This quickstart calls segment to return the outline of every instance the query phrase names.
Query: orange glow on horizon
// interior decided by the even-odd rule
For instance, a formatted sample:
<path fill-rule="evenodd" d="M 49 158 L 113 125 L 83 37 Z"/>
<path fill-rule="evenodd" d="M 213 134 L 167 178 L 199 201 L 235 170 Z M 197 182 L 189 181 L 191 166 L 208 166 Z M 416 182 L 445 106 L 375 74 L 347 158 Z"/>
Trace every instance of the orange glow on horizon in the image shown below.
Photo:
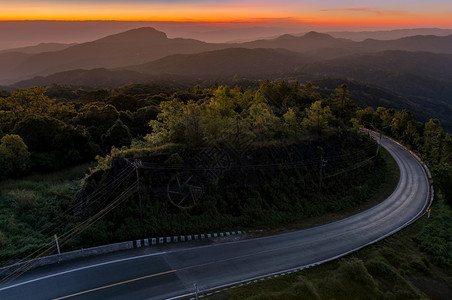
<path fill-rule="evenodd" d="M 160 17 L 144 19 L 146 18 L 105 18 L 95 17 L 91 18 L 83 17 L 75 17 L 71 18 L 50 16 L 46 17 L 38 18 L 22 18 L 6 17 L 0 18 L 0 22 L 5 21 L 81 21 L 109 21 L 132 22 L 138 21 L 143 22 L 158 22 L 181 23 L 192 23 L 201 24 L 204 26 L 240 26 L 271 25 L 276 23 L 279 25 L 287 24 L 288 25 L 302 25 L 329 26 L 364 27 L 372 26 L 377 27 L 435 27 L 452 28 L 452 22 L 448 17 L 441 20 L 435 18 L 431 19 L 413 20 L 400 20 L 396 19 L 392 20 L 384 20 L 384 21 L 366 18 L 358 19 L 342 19 L 322 18 L 296 19 L 286 19 L 286 20 L 266 18 L 253 18 L 245 19 L 229 18 L 225 17 L 221 18 L 216 18 L 212 17 L 208 18 L 170 18 Z"/>
<path fill-rule="evenodd" d="M 250 1 L 225 3 L 217 2 L 181 2 L 175 3 L 149 2 L 142 2 L 138 5 L 134 0 L 130 4 L 122 2 L 83 2 L 83 6 L 78 2 L 52 2 L 40 1 L 35 2 L 29 1 L 8 2 L 3 4 L 0 13 L 0 21 L 47 20 L 64 21 L 132 21 L 177 22 L 188 22 L 208 24 L 212 23 L 225 25 L 237 23 L 246 24 L 279 24 L 327 26 L 341 26 L 360 27 L 364 26 L 385 27 L 452 27 L 452 21 L 449 10 L 424 11 L 420 10 L 410 12 L 394 10 L 378 10 L 367 8 L 321 9 L 317 7 L 303 6 L 295 4 L 281 5 L 270 4 L 265 1 L 261 3 Z"/>

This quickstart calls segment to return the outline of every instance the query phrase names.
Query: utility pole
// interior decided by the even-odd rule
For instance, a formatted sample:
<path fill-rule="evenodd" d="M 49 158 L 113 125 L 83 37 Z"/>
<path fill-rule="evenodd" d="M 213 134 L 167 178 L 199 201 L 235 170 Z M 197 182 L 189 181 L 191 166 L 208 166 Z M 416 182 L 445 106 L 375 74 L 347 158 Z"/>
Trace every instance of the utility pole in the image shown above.
<path fill-rule="evenodd" d="M 61 254 L 60 250 L 59 243 L 58 239 L 57 234 L 54 234 L 54 238 L 56 242 L 56 246 L 57 248 L 58 254 Z"/>
<path fill-rule="evenodd" d="M 137 180 L 137 189 L 139 201 L 140 215 L 140 221 L 142 224 L 143 220 L 142 201 L 142 199 L 140 189 L 140 184 L 139 171 L 138 171 L 140 164 L 141 166 L 141 161 L 137 161 L 136 160 L 135 165 Z"/>

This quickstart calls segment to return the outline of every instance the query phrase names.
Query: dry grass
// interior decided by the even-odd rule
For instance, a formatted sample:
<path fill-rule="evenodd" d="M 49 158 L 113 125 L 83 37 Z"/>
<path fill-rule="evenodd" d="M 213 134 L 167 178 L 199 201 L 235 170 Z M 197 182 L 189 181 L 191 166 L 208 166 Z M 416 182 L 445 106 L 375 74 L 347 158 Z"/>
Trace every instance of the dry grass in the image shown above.
<path fill-rule="evenodd" d="M 9 194 L 13 199 L 15 206 L 19 209 L 31 209 L 35 207 L 37 202 L 37 197 L 34 191 L 23 189 L 17 189 L 10 191 Z"/>

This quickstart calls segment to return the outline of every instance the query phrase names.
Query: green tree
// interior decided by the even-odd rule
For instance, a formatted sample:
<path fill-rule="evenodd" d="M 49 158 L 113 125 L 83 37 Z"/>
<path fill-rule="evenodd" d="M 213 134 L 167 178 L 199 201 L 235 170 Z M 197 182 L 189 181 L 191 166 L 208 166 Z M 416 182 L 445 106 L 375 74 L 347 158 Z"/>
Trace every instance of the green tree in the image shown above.
<path fill-rule="evenodd" d="M 433 171 L 435 181 L 437 185 L 444 195 L 444 197 L 451 206 L 452 204 L 452 138 L 451 134 L 447 133 L 443 140 L 443 147 L 441 159 L 441 162 L 436 165 Z"/>
<path fill-rule="evenodd" d="M 204 137 L 204 127 L 202 123 L 201 110 L 200 106 L 193 101 L 189 101 L 185 106 L 183 110 L 181 121 L 182 125 L 184 129 L 184 137 L 185 143 L 191 147 L 195 147 L 201 145 L 203 141 Z"/>
<path fill-rule="evenodd" d="M 62 120 L 68 120 L 74 116 L 75 114 L 74 106 L 71 104 L 59 103 L 45 95 L 45 88 L 39 87 L 32 88 L 13 91 L 9 97 L 5 98 L 0 98 L 0 111 L 13 111 L 17 119 L 21 119 L 28 116 L 44 116 L 53 117 Z"/>
<path fill-rule="evenodd" d="M 302 128 L 300 122 L 294 109 L 293 108 L 289 108 L 285 114 L 283 115 L 285 131 L 286 132 L 288 136 L 295 136 L 302 132 Z"/>
<path fill-rule="evenodd" d="M 305 110 L 303 109 L 309 108 L 310 105 L 316 101 L 321 100 L 321 98 L 320 94 L 315 91 L 319 88 L 315 86 L 311 83 L 309 82 L 307 83 L 301 87 L 299 91 L 297 91 L 297 96 L 296 103 L 300 110 Z"/>
<path fill-rule="evenodd" d="M 282 125 L 278 117 L 275 116 L 271 107 L 268 104 L 260 102 L 262 103 L 254 103 L 249 109 L 249 115 L 253 130 L 257 137 L 262 139 L 271 138 L 275 137 L 282 129 Z"/>
<path fill-rule="evenodd" d="M 226 129 L 232 126 L 235 126 L 235 121 L 239 116 L 238 110 L 239 110 L 238 102 L 233 98 L 234 92 L 222 86 L 220 86 L 215 92 L 216 97 L 213 97 L 206 103 L 202 107 L 203 111 L 202 116 L 204 126 L 207 139 L 211 141 L 216 141 L 224 139 L 224 134 Z"/>
<path fill-rule="evenodd" d="M 315 101 L 308 110 L 306 108 L 307 117 L 303 119 L 302 124 L 303 127 L 308 130 L 316 133 L 319 138 L 328 127 L 328 121 L 334 117 L 329 106 L 322 108 L 322 101 Z"/>
<path fill-rule="evenodd" d="M 439 187 L 444 196 L 444 197 L 448 203 L 452 205 L 452 165 L 448 163 L 444 163 L 442 164 L 437 164 L 433 170 L 433 175 L 435 183 L 435 186 Z"/>
<path fill-rule="evenodd" d="M 53 148 L 52 152 L 57 152 L 55 153 L 58 163 L 58 167 L 65 167 L 77 165 L 81 163 L 92 161 L 94 159 L 95 155 L 101 153 L 100 147 L 92 141 L 87 131 L 84 127 L 80 126 L 76 128 L 70 125 L 66 126 L 62 132 L 56 135 L 53 140 L 52 148 Z"/>
<path fill-rule="evenodd" d="M 141 135 L 142 136 L 150 132 L 151 128 L 149 124 L 150 121 L 156 119 L 159 112 L 159 108 L 155 106 L 147 106 L 137 110 L 133 115 L 133 127 L 136 133 Z"/>
<path fill-rule="evenodd" d="M 76 126 L 78 125 L 82 125 L 86 127 L 94 142 L 100 145 L 102 143 L 101 136 L 117 121 L 120 116 L 120 114 L 114 106 L 110 105 L 105 105 L 89 104 L 82 107 L 77 115 L 73 120 L 73 124 Z"/>
<path fill-rule="evenodd" d="M 107 131 L 102 137 L 102 143 L 105 149 L 109 149 L 113 146 L 119 148 L 130 145 L 131 141 L 131 136 L 128 126 L 124 125 L 122 121 L 118 119 Z"/>
<path fill-rule="evenodd" d="M 11 132 L 11 131 L 14 127 L 15 123 L 18 119 L 16 117 L 15 113 L 12 111 L 10 111 L 0 110 L 0 133 L 3 132 L 8 133 L 6 132 Z"/>
<path fill-rule="evenodd" d="M 193 88 L 193 93 L 198 94 L 200 95 L 204 93 L 204 89 L 199 85 L 195 85 Z"/>
<path fill-rule="evenodd" d="M 418 122 L 414 119 L 407 122 L 406 127 L 400 139 L 404 144 L 414 149 L 419 149 L 419 148 L 421 144 L 421 137 L 419 133 Z M 422 129 L 422 123 L 420 126 L 421 126 Z"/>
<path fill-rule="evenodd" d="M 256 138 L 256 137 L 251 128 L 251 124 L 249 118 L 244 118 L 240 115 L 234 116 L 236 117 L 224 119 L 224 124 L 227 124 L 223 130 L 222 135 L 222 140 L 235 149 L 243 149 L 249 146 Z"/>
<path fill-rule="evenodd" d="M 397 138 L 403 143 L 408 146 L 416 149 L 419 147 L 420 139 L 420 135 L 417 126 L 417 122 L 414 116 L 410 112 L 406 110 L 396 111 L 393 116 L 390 127 L 392 135 Z"/>
<path fill-rule="evenodd" d="M 112 105 L 119 111 L 127 111 L 134 112 L 136 111 L 143 106 L 142 103 L 139 102 L 137 98 L 129 95 L 120 94 L 116 94 L 116 95 L 110 97 L 107 101 L 107 103 Z"/>
<path fill-rule="evenodd" d="M 415 119 L 414 118 L 409 111 L 405 110 L 401 110 L 403 111 L 396 111 L 392 119 L 390 124 L 391 132 L 392 136 L 399 138 L 402 136 L 404 131 L 406 130 L 408 122 L 409 122 Z"/>
<path fill-rule="evenodd" d="M 73 120 L 75 124 L 83 125 L 87 127 L 93 126 L 107 128 L 111 127 L 114 123 L 119 117 L 119 113 L 115 107 L 111 105 L 105 105 L 89 104 L 82 107 L 77 115 Z"/>
<path fill-rule="evenodd" d="M 97 90 L 95 91 L 91 91 L 85 94 L 81 97 L 80 97 L 79 101 L 84 104 L 99 102 L 105 102 L 108 98 L 110 96 L 110 92 L 106 90 Z"/>
<path fill-rule="evenodd" d="M 22 175 L 28 168 L 30 160 L 30 154 L 26 145 L 20 136 L 12 134 L 14 135 L 5 135 L 0 141 L 0 171 L 3 176 L 14 176 L 16 177 Z"/>
<path fill-rule="evenodd" d="M 367 107 L 364 109 L 360 109 L 356 111 L 356 118 L 359 122 L 361 124 L 368 127 L 372 128 L 379 127 L 381 120 L 374 109 L 371 107 Z"/>
<path fill-rule="evenodd" d="M 447 163 L 452 165 L 452 135 L 449 133 L 448 132 L 445 136 L 444 140 L 443 155 L 443 160 Z"/>
<path fill-rule="evenodd" d="M 424 131 L 423 135 L 424 139 L 423 152 L 427 157 L 429 161 L 435 164 L 439 163 L 441 158 L 442 152 L 443 133 L 443 129 L 438 119 L 431 119 L 424 125 Z"/>
<path fill-rule="evenodd" d="M 390 134 L 391 132 L 391 126 L 393 118 L 396 112 L 394 109 L 387 109 L 384 107 L 378 107 L 376 113 L 380 119 L 382 121 L 377 123 L 381 123 L 381 128 L 386 134 Z"/>
<path fill-rule="evenodd" d="M 264 81 L 255 94 L 255 100 L 264 102 L 271 106 L 275 115 L 282 116 L 287 109 L 295 106 L 299 106 L 303 109 L 309 106 L 313 102 L 315 101 L 313 97 L 314 93 L 314 87 L 310 82 L 304 86 L 300 85 L 298 82 L 290 83 L 283 81 L 273 83 L 269 81 Z"/>
<path fill-rule="evenodd" d="M 154 145 L 161 145 L 172 142 L 174 143 L 178 143 L 183 141 L 184 134 L 184 130 L 183 126 L 181 122 L 183 115 L 184 107 L 184 103 L 177 99 L 173 99 L 169 101 L 165 101 L 160 103 L 160 108 L 161 112 L 157 116 L 157 120 L 151 120 L 149 124 L 153 131 L 145 137 L 147 141 Z"/>
<path fill-rule="evenodd" d="M 350 93 L 347 84 L 343 84 L 337 87 L 334 95 L 331 101 L 331 108 L 340 119 L 347 121 L 352 117 L 353 117 L 354 113 L 357 109 L 356 104 L 352 101 L 350 97 Z"/>
<path fill-rule="evenodd" d="M 16 124 L 16 125 L 13 131 L 16 135 L 17 134 L 22 137 L 24 141 L 28 146 L 30 152 L 46 153 L 51 152 L 53 148 L 52 146 L 54 137 L 63 131 L 63 130 L 66 125 L 62 122 L 54 118 L 43 116 L 28 116 Z"/>

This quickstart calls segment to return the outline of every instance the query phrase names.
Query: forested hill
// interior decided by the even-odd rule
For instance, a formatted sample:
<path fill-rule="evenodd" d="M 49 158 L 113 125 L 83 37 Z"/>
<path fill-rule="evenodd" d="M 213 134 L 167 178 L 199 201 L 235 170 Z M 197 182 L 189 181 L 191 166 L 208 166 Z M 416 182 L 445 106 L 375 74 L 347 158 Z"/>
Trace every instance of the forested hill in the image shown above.
<path fill-rule="evenodd" d="M 59 86 L 19 90 L 0 96 L 0 180 L 20 177 L 33 172 L 40 174 L 97 160 L 97 165 L 85 180 L 85 186 L 76 198 L 62 196 L 61 190 L 43 188 L 38 195 L 27 185 L 22 189 L 7 188 L 1 195 L 2 217 L 11 219 L 22 228 L 0 224 L 3 239 L 0 260 L 32 252 L 44 243 L 40 233 L 34 231 L 36 221 L 48 223 L 47 217 L 55 215 L 66 224 L 61 230 L 68 230 L 97 214 L 110 203 L 119 206 L 67 245 L 67 249 L 115 242 L 143 237 L 264 226 L 272 226 L 354 206 L 366 200 L 386 178 L 385 164 L 378 155 L 376 142 L 359 130 L 359 126 L 369 126 L 392 136 L 416 151 L 430 164 L 435 180 L 435 192 L 441 191 L 450 200 L 451 191 L 452 138 L 435 118 L 422 124 L 407 110 L 360 108 L 354 103 L 348 86 L 342 83 L 325 95 L 325 90 L 311 84 L 265 81 L 255 88 L 246 89 L 221 85 L 208 87 L 194 86 L 189 89 L 156 85 L 131 85 L 109 90 L 90 91 Z M 27 247 L 16 249 L 10 236 L 24 236 L 32 237 Z M 142 202 L 141 210 L 137 199 L 139 190 Z M 187 183 L 181 191 L 181 182 Z M 65 193 L 75 194 L 77 189 Z"/>
<path fill-rule="evenodd" d="M 318 80 L 318 84 L 323 87 L 322 82 L 334 81 L 334 86 L 327 84 L 329 93 L 341 82 L 347 81 L 352 82 L 357 87 L 353 91 L 356 102 L 374 107 L 383 106 L 401 109 L 408 109 L 424 122 L 433 117 L 440 119 L 446 129 L 452 130 L 452 77 L 449 71 L 452 67 L 452 56 L 448 54 L 437 54 L 426 52 L 387 51 L 377 53 L 355 54 L 329 60 L 317 61 L 310 56 L 283 50 L 232 48 L 196 54 L 169 56 L 146 64 L 113 70 L 102 69 L 84 70 L 76 70 L 59 73 L 46 77 L 39 77 L 18 83 L 17 87 L 41 86 L 50 85 L 55 82 L 84 87 L 115 87 L 134 82 L 154 82 L 167 84 L 188 86 L 197 84 L 210 85 L 217 81 L 245 87 L 257 87 L 262 78 L 296 80 L 300 81 L 311 80 Z"/>

